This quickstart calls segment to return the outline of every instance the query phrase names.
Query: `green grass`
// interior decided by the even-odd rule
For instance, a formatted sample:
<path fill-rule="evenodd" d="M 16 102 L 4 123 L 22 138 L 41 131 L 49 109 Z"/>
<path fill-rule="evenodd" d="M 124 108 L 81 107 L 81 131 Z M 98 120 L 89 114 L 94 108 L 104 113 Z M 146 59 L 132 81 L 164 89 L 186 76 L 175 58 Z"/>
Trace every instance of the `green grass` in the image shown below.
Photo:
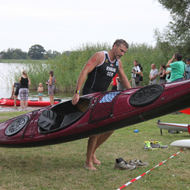
<path fill-rule="evenodd" d="M 118 130 L 116 130 L 113 134 L 97 151 L 96 155 L 101 160 L 102 164 L 98 167 L 98 171 L 87 171 L 84 167 L 87 139 L 80 140 L 62 144 L 35 148 L 14 149 L 0 148 L 0 189 L 12 190 L 13 189 L 25 189 L 29 190 L 36 189 L 44 190 L 48 189 L 55 190 L 60 189 L 65 190 L 69 189 L 74 190 L 89 189 L 91 190 L 116 189 L 155 166 L 161 162 L 167 159 L 172 155 L 181 149 L 170 147 L 168 149 L 164 149 L 149 151 L 143 149 L 144 143 L 145 140 L 154 141 L 156 140 L 168 145 L 172 142 L 179 139 L 189 139 L 189 134 L 185 132 L 181 134 L 170 134 L 165 130 L 163 130 L 163 136 L 160 135 L 160 131 L 156 124 L 158 119 L 152 120 Z M 143 189 L 141 190 L 158 189 L 188 189 L 190 186 L 189 175 L 190 177 L 189 151 L 183 151 L 181 153 L 147 174 L 124 189 Z M 149 162 L 149 166 L 145 168 L 141 168 L 131 171 L 114 170 L 115 158 L 121 157 L 128 161 L 130 159 L 140 159 Z M 176 115 L 172 115 L 170 114 L 159 118 L 164 122 L 189 123 L 189 115 L 182 114 Z M 0 122 L 16 116 L 22 114 L 22 112 L 13 112 L 9 113 L 0 113 Z M 139 133 L 134 133 L 134 129 L 139 129 Z"/>

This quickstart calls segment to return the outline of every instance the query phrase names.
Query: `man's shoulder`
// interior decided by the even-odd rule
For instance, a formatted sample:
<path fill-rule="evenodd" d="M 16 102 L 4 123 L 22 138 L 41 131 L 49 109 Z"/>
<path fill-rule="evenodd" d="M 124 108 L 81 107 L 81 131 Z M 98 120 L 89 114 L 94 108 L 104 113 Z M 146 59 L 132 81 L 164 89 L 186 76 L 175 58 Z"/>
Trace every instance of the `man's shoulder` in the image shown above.
<path fill-rule="evenodd" d="M 104 51 L 98 51 L 100 52 L 96 52 L 93 56 L 94 57 L 97 59 L 104 59 L 105 55 L 106 52 Z"/>

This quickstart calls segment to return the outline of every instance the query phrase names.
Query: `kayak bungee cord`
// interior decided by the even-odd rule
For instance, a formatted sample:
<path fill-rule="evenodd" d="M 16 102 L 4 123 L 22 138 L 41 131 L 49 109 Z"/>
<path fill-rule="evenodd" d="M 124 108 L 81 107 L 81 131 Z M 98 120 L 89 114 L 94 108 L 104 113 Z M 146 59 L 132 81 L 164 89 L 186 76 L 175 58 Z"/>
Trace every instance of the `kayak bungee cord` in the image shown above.
<path fill-rule="evenodd" d="M 168 160 L 163 161 L 157 165 L 146 172 L 135 178 L 130 181 L 124 185 L 117 189 L 118 190 L 120 190 L 124 188 L 125 187 L 126 187 L 132 183 L 136 181 L 142 177 L 146 174 L 150 172 L 151 171 L 164 163 L 175 156 L 182 152 L 184 150 L 182 150 L 178 152 L 173 155 L 167 159 Z"/>
<path fill-rule="evenodd" d="M 33 138 L 33 134 L 32 133 L 34 123 L 35 119 L 34 121 L 35 116 L 39 115 L 38 114 L 38 110 L 34 110 L 33 112 L 32 110 L 32 117 L 31 115 L 32 123 L 27 125 L 25 128 L 21 137 L 21 139 L 23 139 L 27 129 L 29 126 L 32 126 L 31 134 L 31 138 Z M 38 125 L 36 125 L 35 130 L 37 126 Z"/>
<path fill-rule="evenodd" d="M 37 127 L 39 126 L 37 124 L 34 129 L 33 131 L 34 121 L 33 119 L 31 134 L 31 138 L 33 138 L 33 136 Z M 36 117 L 38 114 L 39 116 L 38 112 L 39 110 L 34 110 L 34 113 L 36 111 L 36 113 L 34 117 Z"/>

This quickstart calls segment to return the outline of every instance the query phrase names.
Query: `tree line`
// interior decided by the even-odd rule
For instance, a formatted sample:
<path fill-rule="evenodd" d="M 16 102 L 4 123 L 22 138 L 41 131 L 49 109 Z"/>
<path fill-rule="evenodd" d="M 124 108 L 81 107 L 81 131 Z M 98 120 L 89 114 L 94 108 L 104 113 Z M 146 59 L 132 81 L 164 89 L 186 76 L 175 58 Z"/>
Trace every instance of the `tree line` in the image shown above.
<path fill-rule="evenodd" d="M 56 51 L 48 50 L 46 51 L 43 46 L 39 45 L 40 44 L 36 44 L 30 47 L 28 52 L 25 52 L 20 49 L 16 48 L 17 49 L 11 48 L 9 48 L 5 51 L 1 51 L 0 54 L 0 58 L 3 59 L 32 59 L 36 60 L 51 59 L 56 57 L 56 56 L 61 54 L 60 52 Z"/>

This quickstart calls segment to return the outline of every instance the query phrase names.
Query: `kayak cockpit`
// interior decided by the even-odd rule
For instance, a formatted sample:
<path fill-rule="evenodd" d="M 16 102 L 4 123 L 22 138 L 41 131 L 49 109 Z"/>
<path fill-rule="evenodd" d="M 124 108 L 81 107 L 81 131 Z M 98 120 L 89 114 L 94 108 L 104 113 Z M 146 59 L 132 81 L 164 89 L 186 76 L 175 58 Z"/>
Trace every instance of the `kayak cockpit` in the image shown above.
<path fill-rule="evenodd" d="M 77 105 L 73 105 L 71 101 L 71 100 L 61 103 L 58 104 L 51 109 L 47 109 L 43 111 L 38 120 L 39 132 L 42 133 L 48 133 L 56 131 L 66 127 L 72 123 L 73 123 L 83 116 L 84 114 L 88 109 L 91 103 L 91 99 L 86 97 L 81 97 L 78 102 Z"/>

